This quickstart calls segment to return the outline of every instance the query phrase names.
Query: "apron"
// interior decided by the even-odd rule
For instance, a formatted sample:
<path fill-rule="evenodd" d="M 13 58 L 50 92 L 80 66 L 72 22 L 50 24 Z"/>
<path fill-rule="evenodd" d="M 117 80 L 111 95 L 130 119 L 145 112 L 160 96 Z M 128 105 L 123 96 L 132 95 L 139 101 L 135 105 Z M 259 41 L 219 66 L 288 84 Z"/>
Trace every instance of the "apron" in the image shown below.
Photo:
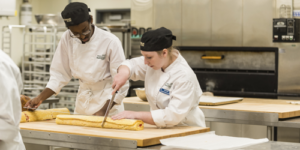
<path fill-rule="evenodd" d="M 75 106 L 75 114 L 86 115 L 92 115 L 98 111 L 103 107 L 106 102 L 111 96 L 112 90 L 113 92 L 112 85 L 112 78 L 110 77 L 111 78 L 107 78 L 95 83 L 84 83 L 81 81 L 79 81 L 80 84 L 79 89 L 77 95 Z M 123 102 L 119 105 L 114 105 L 111 109 L 108 116 L 112 116 L 124 111 L 124 107 Z"/>

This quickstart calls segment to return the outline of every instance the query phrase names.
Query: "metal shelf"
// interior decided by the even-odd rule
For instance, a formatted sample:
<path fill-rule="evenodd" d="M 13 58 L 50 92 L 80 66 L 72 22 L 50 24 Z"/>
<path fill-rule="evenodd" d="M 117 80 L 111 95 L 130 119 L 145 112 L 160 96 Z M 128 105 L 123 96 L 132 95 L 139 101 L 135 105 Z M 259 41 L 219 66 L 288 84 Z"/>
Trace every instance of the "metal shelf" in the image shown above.
<path fill-rule="evenodd" d="M 41 93 L 45 88 L 50 78 L 50 74 L 49 71 L 50 67 L 55 51 L 60 39 L 62 32 L 67 31 L 67 28 L 63 26 L 41 25 L 32 25 L 24 27 L 23 38 L 23 49 L 22 70 L 22 74 L 24 85 L 23 93 L 31 97 L 35 97 Z M 69 97 L 76 98 L 79 82 L 71 80 L 68 85 L 62 88 L 60 93 L 55 98 L 61 99 L 65 99 Z M 72 101 L 69 108 L 74 109 L 75 101 Z M 65 107 L 64 103 L 61 105 L 58 102 L 58 106 L 61 106 Z"/>

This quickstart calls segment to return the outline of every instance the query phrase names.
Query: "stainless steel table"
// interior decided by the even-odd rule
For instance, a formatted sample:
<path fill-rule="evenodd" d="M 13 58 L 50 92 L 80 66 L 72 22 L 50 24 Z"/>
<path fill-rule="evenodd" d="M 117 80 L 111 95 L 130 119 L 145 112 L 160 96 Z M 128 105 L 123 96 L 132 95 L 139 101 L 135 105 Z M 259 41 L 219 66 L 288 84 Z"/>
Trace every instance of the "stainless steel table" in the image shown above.
<path fill-rule="evenodd" d="M 33 144 L 46 145 L 50 147 L 49 150 L 54 146 L 70 148 L 76 149 L 105 150 L 132 150 L 136 149 L 143 150 L 184 150 L 182 149 L 176 149 L 171 147 L 160 145 L 153 146 L 142 148 L 137 147 L 136 141 L 126 140 L 114 139 L 94 137 L 77 135 L 62 134 L 60 133 L 46 132 L 27 130 L 21 130 L 21 134 L 23 138 L 24 143 L 29 143 Z M 236 150 L 300 150 L 300 143 L 296 143 L 280 142 L 271 141 L 264 143 L 250 146 L 243 148 L 237 148 Z"/>
<path fill-rule="evenodd" d="M 277 113 L 263 113 L 259 112 L 239 111 L 227 110 L 211 109 L 201 108 L 205 116 L 205 120 L 210 122 L 214 122 L 233 123 L 239 124 L 256 125 L 260 125 L 267 126 L 267 137 L 272 141 L 277 141 L 277 127 L 299 128 L 300 128 L 300 117 L 296 118 L 281 120 L 280 121 Z M 131 103 L 125 102 L 127 103 L 124 103 L 125 110 L 138 111 L 150 111 L 150 107 L 147 102 L 138 104 L 139 103 Z"/>
<path fill-rule="evenodd" d="M 270 141 L 268 142 L 259 144 L 246 147 L 242 148 L 232 149 L 233 150 L 298 150 L 300 149 L 300 145 L 299 143 L 295 143 L 281 142 Z M 175 148 L 159 145 L 157 146 L 155 146 L 147 148 L 142 148 L 142 150 L 184 150 L 179 148 Z"/>

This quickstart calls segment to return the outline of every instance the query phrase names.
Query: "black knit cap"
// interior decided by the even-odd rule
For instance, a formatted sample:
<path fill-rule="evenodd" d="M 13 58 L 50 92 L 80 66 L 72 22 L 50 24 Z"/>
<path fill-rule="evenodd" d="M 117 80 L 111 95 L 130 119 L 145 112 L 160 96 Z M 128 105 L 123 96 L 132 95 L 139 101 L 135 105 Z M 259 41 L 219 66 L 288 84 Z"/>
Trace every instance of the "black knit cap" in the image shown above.
<path fill-rule="evenodd" d="M 61 15 L 67 27 L 70 26 L 78 25 L 83 22 L 88 20 L 89 18 L 89 14 L 90 10 L 86 4 L 78 2 L 72 2 L 67 5 L 61 13 Z"/>
<path fill-rule="evenodd" d="M 176 36 L 172 35 L 172 32 L 164 27 L 162 27 L 155 30 L 151 30 L 143 34 L 142 39 L 141 37 L 140 49 L 143 51 L 160 51 L 171 46 L 172 46 L 172 41 L 175 40 L 176 40 Z"/>

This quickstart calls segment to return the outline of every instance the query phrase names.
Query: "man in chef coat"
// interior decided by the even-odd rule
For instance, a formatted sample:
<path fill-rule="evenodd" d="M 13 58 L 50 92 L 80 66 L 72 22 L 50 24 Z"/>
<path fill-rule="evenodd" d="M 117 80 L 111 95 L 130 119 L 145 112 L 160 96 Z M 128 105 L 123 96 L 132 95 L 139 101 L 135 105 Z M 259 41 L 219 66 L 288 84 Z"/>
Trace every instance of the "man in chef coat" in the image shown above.
<path fill-rule="evenodd" d="M 79 79 L 80 85 L 76 99 L 75 114 L 92 115 L 104 115 L 109 103 L 108 99 L 111 99 L 113 77 L 117 74 L 117 68 L 125 59 L 124 52 L 120 41 L 116 36 L 93 25 L 93 17 L 89 14 L 90 10 L 85 3 L 74 2 L 67 5 L 61 14 L 68 29 L 62 36 L 53 58 L 50 70 L 50 79 L 44 91 L 38 96 L 27 103 L 24 107 L 31 107 L 36 108 L 45 100 L 54 94 L 56 95 L 60 93 L 61 88 L 67 84 L 73 76 L 74 78 Z M 116 94 L 113 107 L 111 109 L 109 114 L 112 115 L 124 111 L 124 107 L 122 101 L 126 95 L 129 87 L 129 82 L 127 81 L 126 85 Z"/>
<path fill-rule="evenodd" d="M 0 51 L 0 107 L 0 150 L 25 150 L 25 146 L 24 146 L 20 132 L 19 125 L 20 120 L 21 116 L 21 107 L 20 96 L 23 84 L 22 83 L 21 75 L 19 69 L 15 64 L 10 58 L 10 57 L 1 50 Z"/>

